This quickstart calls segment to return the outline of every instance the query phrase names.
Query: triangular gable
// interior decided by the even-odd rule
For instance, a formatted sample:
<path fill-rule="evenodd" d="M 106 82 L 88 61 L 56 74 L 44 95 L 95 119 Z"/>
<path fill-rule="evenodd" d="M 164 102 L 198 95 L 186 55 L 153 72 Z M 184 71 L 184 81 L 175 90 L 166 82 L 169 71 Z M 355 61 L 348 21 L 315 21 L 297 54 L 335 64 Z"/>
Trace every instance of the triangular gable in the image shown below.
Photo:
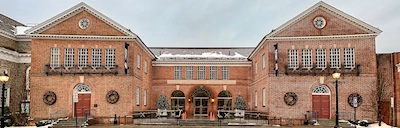
<path fill-rule="evenodd" d="M 369 34 L 375 34 L 379 35 L 382 31 L 381 30 L 366 23 L 352 16 L 347 14 L 342 11 L 331 6 L 322 1 L 321 1 L 316 4 L 298 15 L 282 25 L 277 28 L 266 36 L 269 37 L 274 37 L 281 32 L 285 30 L 292 25 L 297 22 L 301 20 L 305 17 L 319 9 L 321 9 L 325 10 L 333 15 L 337 15 L 342 17 L 342 19 L 347 20 L 349 24 L 350 23 L 362 30 L 363 30 Z"/>
<path fill-rule="evenodd" d="M 49 29 L 58 24 L 84 11 L 85 11 L 91 14 L 104 22 L 127 36 L 137 36 L 129 30 L 106 16 L 88 5 L 82 2 L 77 5 L 76 5 L 69 9 L 39 24 L 32 28 L 25 31 L 25 33 L 30 34 L 38 34 Z"/>

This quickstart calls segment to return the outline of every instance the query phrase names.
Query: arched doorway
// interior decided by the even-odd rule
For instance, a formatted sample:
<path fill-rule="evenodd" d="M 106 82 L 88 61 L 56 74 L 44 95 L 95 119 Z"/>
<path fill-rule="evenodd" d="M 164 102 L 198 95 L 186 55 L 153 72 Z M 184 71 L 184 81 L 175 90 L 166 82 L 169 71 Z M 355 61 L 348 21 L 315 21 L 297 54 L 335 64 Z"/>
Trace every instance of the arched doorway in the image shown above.
<path fill-rule="evenodd" d="M 172 110 L 183 110 L 184 112 L 185 108 L 185 96 L 183 92 L 179 90 L 174 91 L 171 95 L 171 106 Z"/>
<path fill-rule="evenodd" d="M 90 111 L 91 101 L 91 91 L 90 87 L 86 84 L 81 83 L 77 85 L 76 85 L 74 89 L 78 94 L 78 102 L 74 103 L 74 111 L 77 111 L 75 112 L 74 113 L 74 117 L 84 117 L 86 111 Z M 90 114 L 90 113 L 91 112 L 87 113 Z"/>
<path fill-rule="evenodd" d="M 318 112 L 318 118 L 330 119 L 331 110 L 330 107 L 331 106 L 330 101 L 330 93 L 331 95 L 329 88 L 325 85 L 318 85 L 313 88 L 312 97 L 312 110 Z"/>
<path fill-rule="evenodd" d="M 209 108 L 208 110 L 209 101 L 211 94 L 207 89 L 200 87 L 201 88 L 197 88 L 192 94 L 194 105 L 194 116 L 208 116 Z"/>
<path fill-rule="evenodd" d="M 232 96 L 230 92 L 228 91 L 221 91 L 218 95 L 218 110 L 232 110 Z"/>

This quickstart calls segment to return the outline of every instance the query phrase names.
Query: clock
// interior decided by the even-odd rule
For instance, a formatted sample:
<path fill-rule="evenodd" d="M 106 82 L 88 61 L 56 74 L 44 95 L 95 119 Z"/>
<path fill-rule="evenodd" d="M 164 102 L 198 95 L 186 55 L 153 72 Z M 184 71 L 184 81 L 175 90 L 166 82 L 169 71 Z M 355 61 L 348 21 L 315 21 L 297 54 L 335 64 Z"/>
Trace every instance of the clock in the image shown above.
<path fill-rule="evenodd" d="M 85 29 L 89 26 L 90 22 L 87 18 L 82 18 L 81 20 L 80 18 L 78 25 L 79 23 L 79 27 L 82 29 Z"/>
<path fill-rule="evenodd" d="M 321 29 L 325 27 L 326 25 L 326 20 L 322 17 L 316 17 L 313 22 L 315 27 Z"/>

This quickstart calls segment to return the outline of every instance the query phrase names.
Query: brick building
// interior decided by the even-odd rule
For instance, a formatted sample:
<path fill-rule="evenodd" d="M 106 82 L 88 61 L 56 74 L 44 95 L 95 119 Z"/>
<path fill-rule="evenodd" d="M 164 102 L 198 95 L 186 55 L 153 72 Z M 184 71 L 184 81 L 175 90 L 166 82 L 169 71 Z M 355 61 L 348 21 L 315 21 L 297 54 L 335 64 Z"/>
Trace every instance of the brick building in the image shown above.
<path fill-rule="evenodd" d="M 32 66 L 30 74 L 31 106 L 31 117 L 35 119 L 54 118 L 60 113 L 64 113 L 69 116 L 83 116 L 86 111 L 99 118 L 103 117 L 108 118 L 115 114 L 123 116 L 131 114 L 135 111 L 155 109 L 157 99 L 161 94 L 165 94 L 171 105 L 171 109 L 182 109 L 190 116 L 208 116 L 209 111 L 215 113 L 220 109 L 232 110 L 233 103 L 238 95 L 242 95 L 246 101 L 248 110 L 266 112 L 272 117 L 303 119 L 308 110 L 318 112 L 320 118 L 331 119 L 335 118 L 335 89 L 331 75 L 334 72 L 341 72 L 339 91 L 339 110 L 343 118 L 354 110 L 350 103 L 353 95 L 363 99 L 357 109 L 357 119 L 375 120 L 370 96 L 377 82 L 377 60 L 375 52 L 375 39 L 382 31 L 339 10 L 323 2 L 319 2 L 292 19 L 272 31 L 262 39 L 255 48 L 191 48 L 173 47 L 169 48 L 147 47 L 137 35 L 91 7 L 83 3 L 77 5 L 26 31 L 31 40 Z M 77 94 L 77 104 L 74 105 L 74 94 Z"/>

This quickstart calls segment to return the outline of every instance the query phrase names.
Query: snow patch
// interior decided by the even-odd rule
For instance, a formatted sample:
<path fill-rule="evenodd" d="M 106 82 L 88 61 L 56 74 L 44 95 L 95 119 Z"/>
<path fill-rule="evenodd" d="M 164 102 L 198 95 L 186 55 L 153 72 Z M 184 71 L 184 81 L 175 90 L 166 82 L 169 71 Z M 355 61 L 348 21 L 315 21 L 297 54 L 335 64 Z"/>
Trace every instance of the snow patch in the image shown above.
<path fill-rule="evenodd" d="M 224 54 L 221 52 L 205 52 L 200 55 L 194 54 L 176 54 L 174 55 L 170 53 L 164 53 L 157 57 L 161 59 L 166 58 L 234 58 L 241 59 L 248 58 L 244 56 L 236 52 L 235 52 L 233 56 Z"/>
<path fill-rule="evenodd" d="M 33 27 L 31 27 L 17 26 L 16 29 L 16 33 L 15 31 L 16 35 L 23 35 L 27 33 L 24 33 L 25 31 L 31 28 Z"/>

